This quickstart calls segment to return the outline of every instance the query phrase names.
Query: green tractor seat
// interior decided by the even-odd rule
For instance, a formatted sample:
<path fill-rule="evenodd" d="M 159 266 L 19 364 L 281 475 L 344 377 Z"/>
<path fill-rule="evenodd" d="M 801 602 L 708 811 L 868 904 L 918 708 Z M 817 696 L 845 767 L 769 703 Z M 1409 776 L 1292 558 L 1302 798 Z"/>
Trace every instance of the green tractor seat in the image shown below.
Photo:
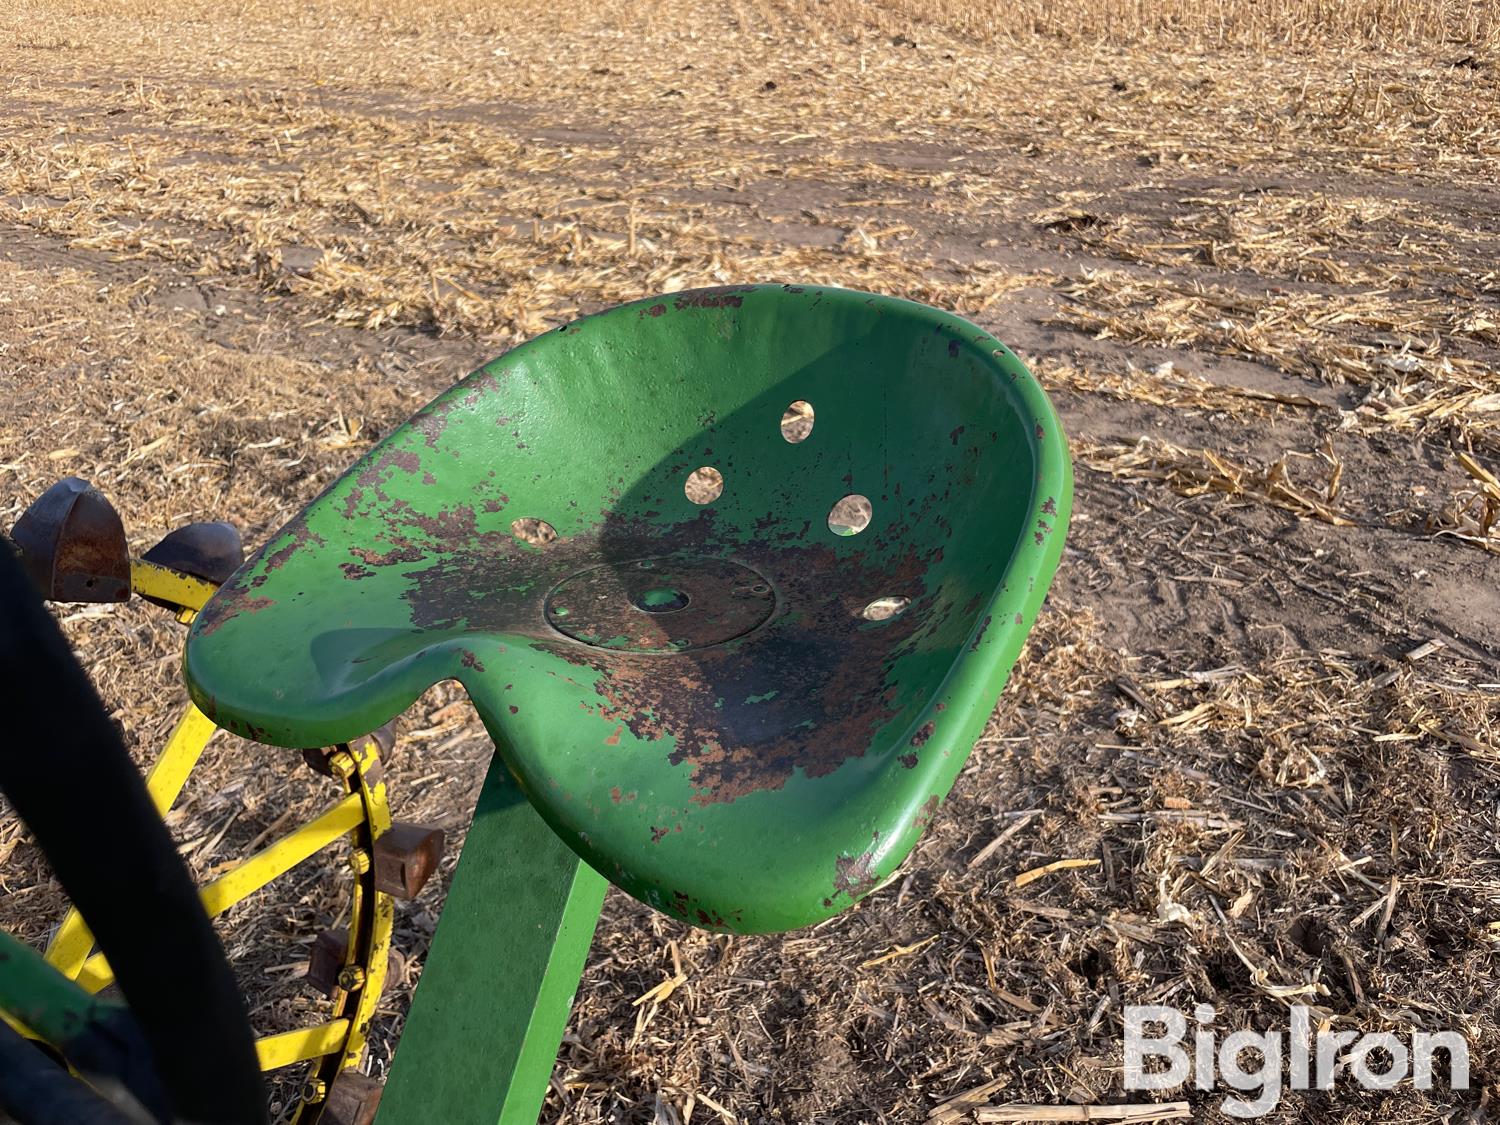
<path fill-rule="evenodd" d="M 1072 487 L 1065 441 L 1043 391 L 1009 350 L 964 320 L 918 304 L 836 289 L 757 286 L 669 294 L 588 317 L 522 345 L 458 383 L 381 442 L 238 571 L 195 620 L 184 661 L 193 700 L 221 726 L 267 744 L 310 748 L 349 740 L 392 719 L 437 681 L 461 681 L 517 783 L 550 826 L 595 869 L 648 904 L 699 926 L 743 932 L 781 931 L 830 917 L 875 887 L 908 854 L 976 739 L 1041 603 L 1061 553 Z"/>

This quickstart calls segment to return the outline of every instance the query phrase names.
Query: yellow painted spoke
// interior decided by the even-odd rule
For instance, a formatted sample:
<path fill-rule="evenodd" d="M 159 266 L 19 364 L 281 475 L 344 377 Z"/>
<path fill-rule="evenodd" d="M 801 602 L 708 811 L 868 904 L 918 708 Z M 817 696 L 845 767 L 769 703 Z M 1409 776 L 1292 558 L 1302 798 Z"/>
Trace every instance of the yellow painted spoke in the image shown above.
<path fill-rule="evenodd" d="M 205 910 L 212 919 L 302 862 L 363 822 L 364 812 L 360 794 L 354 792 L 306 825 L 252 856 L 203 887 L 201 895 Z M 102 954 L 95 954 L 86 961 L 78 978 L 80 984 L 90 992 L 95 992 L 113 982 L 113 974 Z"/>
<path fill-rule="evenodd" d="M 131 560 L 131 589 L 139 595 L 153 597 L 191 611 L 199 610 L 218 588 L 213 583 L 175 571 L 157 564 L 138 560 Z"/>
<path fill-rule="evenodd" d="M 70 907 L 63 921 L 54 935 L 45 952 L 45 958 L 64 975 L 70 978 L 76 978 L 93 946 L 92 934 L 75 907 Z"/>
<path fill-rule="evenodd" d="M 216 727 L 198 708 L 190 703 L 174 728 L 161 754 L 153 766 L 147 780 L 147 788 L 157 812 L 163 816 L 175 801 L 191 772 L 195 767 Z M 93 936 L 76 908 L 70 908 L 47 948 L 46 960 L 68 977 L 77 977 L 93 946 Z"/>
<path fill-rule="evenodd" d="M 103 954 L 93 954 L 83 965 L 77 975 L 77 982 L 87 992 L 95 994 L 114 982 L 113 972 Z"/>
<path fill-rule="evenodd" d="M 196 706 L 190 703 L 170 736 L 165 748 L 154 764 L 147 778 L 147 789 L 159 814 L 164 816 L 175 801 L 192 770 L 196 765 L 209 739 L 217 728 Z"/>
<path fill-rule="evenodd" d="M 259 1038 L 255 1044 L 261 1069 L 268 1071 L 303 1061 L 324 1056 L 340 1050 L 347 1036 L 350 1020 L 338 1019 L 323 1024 Z"/>
<path fill-rule="evenodd" d="M 204 906 L 210 917 L 214 917 L 256 891 L 362 823 L 364 816 L 360 794 L 351 794 L 317 818 L 247 859 L 237 866 L 204 886 L 201 893 Z"/>

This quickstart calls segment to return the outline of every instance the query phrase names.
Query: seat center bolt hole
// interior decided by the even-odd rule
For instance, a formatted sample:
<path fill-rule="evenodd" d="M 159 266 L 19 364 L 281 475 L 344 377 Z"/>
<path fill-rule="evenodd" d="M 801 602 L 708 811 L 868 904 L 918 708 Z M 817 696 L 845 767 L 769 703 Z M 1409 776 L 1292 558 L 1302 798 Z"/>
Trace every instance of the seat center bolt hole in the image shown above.
<path fill-rule="evenodd" d="M 637 608 L 650 613 L 664 613 L 679 610 L 689 605 L 689 596 L 679 589 L 668 587 L 657 587 L 645 591 L 632 601 Z"/>

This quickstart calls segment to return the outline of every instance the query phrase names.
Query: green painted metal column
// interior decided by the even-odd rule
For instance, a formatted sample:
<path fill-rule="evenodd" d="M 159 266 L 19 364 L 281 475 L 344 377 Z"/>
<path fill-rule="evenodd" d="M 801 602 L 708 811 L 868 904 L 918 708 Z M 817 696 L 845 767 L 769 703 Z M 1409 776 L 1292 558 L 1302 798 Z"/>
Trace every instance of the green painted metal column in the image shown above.
<path fill-rule="evenodd" d="M 496 755 L 490 767 L 393 1064 L 376 1121 L 380 1125 L 535 1125 L 603 901 L 607 881 L 574 854 L 533 810 Z"/>

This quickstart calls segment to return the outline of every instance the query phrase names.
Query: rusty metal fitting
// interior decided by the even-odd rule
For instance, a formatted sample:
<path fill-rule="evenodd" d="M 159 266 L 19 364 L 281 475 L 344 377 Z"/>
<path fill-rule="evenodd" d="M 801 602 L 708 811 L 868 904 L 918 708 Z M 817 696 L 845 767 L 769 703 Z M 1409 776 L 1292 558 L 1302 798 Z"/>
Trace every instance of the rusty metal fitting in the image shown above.
<path fill-rule="evenodd" d="M 319 933 L 310 950 L 308 967 L 305 979 L 324 995 L 331 999 L 339 986 L 338 982 L 339 972 L 348 960 L 349 940 L 347 929 L 337 928 Z"/>
<path fill-rule="evenodd" d="M 345 1069 L 334 1079 L 318 1125 L 373 1125 L 383 1088 L 379 1081 L 353 1069 Z"/>
<path fill-rule="evenodd" d="M 104 495 L 80 478 L 70 477 L 56 483 L 23 512 L 11 532 L 11 540 L 19 552 L 24 567 L 45 598 L 56 601 L 101 603 L 125 601 L 130 597 L 130 559 L 122 519 Z"/>
<path fill-rule="evenodd" d="M 445 838 L 443 830 L 410 823 L 396 822 L 376 839 L 374 846 L 375 881 L 377 890 L 405 900 L 415 898 L 436 869 L 442 854 Z"/>

